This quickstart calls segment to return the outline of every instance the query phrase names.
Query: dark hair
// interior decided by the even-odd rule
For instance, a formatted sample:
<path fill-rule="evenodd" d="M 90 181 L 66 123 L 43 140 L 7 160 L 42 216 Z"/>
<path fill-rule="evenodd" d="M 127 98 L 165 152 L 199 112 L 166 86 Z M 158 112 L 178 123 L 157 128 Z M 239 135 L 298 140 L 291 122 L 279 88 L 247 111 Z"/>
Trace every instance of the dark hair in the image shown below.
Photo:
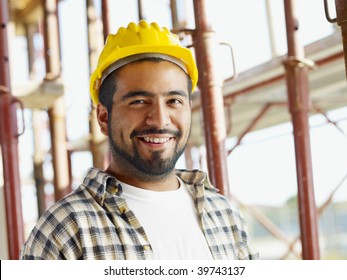
<path fill-rule="evenodd" d="M 111 110 L 113 102 L 113 97 L 115 93 L 117 90 L 117 81 L 116 76 L 117 70 L 115 70 L 108 75 L 102 83 L 99 90 L 99 102 L 104 106 L 105 106 L 109 114 Z"/>
<path fill-rule="evenodd" d="M 113 97 L 117 90 L 117 71 L 123 67 L 125 66 L 122 66 L 122 67 L 115 70 L 108 75 L 103 82 L 100 87 L 99 92 L 99 100 L 102 105 L 106 107 L 107 110 L 110 114 L 112 107 L 113 101 Z M 130 63 L 139 63 L 145 61 L 149 61 L 156 62 L 167 61 L 163 59 L 156 57 L 146 57 L 139 60 Z M 188 79 L 188 86 L 189 100 L 191 97 L 192 85 L 192 81 L 188 74 L 186 74 L 186 75 Z"/>

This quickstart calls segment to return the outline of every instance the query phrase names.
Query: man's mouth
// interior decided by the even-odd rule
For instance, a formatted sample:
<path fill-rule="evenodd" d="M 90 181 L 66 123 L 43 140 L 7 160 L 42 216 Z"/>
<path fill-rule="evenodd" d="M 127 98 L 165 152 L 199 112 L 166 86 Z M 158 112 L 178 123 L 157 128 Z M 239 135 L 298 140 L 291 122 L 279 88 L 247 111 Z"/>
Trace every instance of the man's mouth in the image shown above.
<path fill-rule="evenodd" d="M 143 139 L 145 142 L 150 143 L 160 144 L 168 142 L 171 138 L 167 137 L 152 137 L 147 136 L 140 138 Z"/>
<path fill-rule="evenodd" d="M 156 148 L 160 148 L 167 147 L 168 143 L 179 138 L 181 134 L 179 131 L 172 130 L 166 129 L 144 129 L 146 130 L 138 131 L 133 131 L 130 136 L 131 140 L 135 137 L 136 137 L 143 142 L 142 143 L 146 144 L 147 147 Z"/>
<path fill-rule="evenodd" d="M 148 128 L 150 129 L 138 130 L 134 130 L 130 135 L 130 139 L 132 139 L 135 137 L 141 138 L 143 140 L 150 143 L 164 143 L 168 141 L 172 138 L 180 138 L 181 134 L 181 132 L 176 130 L 164 129 L 158 129 Z"/>

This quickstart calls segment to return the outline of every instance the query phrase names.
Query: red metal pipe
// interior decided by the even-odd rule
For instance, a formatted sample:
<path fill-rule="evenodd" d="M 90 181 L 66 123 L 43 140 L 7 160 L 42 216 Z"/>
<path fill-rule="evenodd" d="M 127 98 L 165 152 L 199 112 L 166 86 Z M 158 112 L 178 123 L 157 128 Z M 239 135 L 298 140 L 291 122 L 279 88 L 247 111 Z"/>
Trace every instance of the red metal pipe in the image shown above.
<path fill-rule="evenodd" d="M 214 34 L 207 19 L 206 10 L 206 5 L 205 0 L 194 0 L 195 24 L 196 28 L 194 34 L 194 44 L 199 74 L 199 86 L 201 93 L 201 102 L 205 128 L 204 128 L 207 153 L 207 162 L 209 174 L 212 183 L 223 193 L 229 195 L 229 186 L 227 162 L 227 153 L 225 144 L 226 134 L 222 87 L 222 80 L 218 81 L 216 72 L 214 68 L 213 59 L 213 54 L 212 50 L 214 46 Z"/>
<path fill-rule="evenodd" d="M 295 148 L 298 191 L 298 200 L 302 250 L 303 259 L 320 259 L 318 238 L 317 219 L 317 211 L 314 197 L 312 168 L 309 131 L 308 114 L 310 105 L 308 85 L 308 66 L 303 62 L 304 54 L 304 49 L 299 43 L 297 39 L 298 27 L 298 23 L 294 7 L 294 0 L 284 0 L 287 37 L 288 51 L 288 57 L 284 62 L 286 73 L 287 89 L 289 108 L 291 114 L 293 126 Z"/>
<path fill-rule="evenodd" d="M 260 121 L 272 107 L 276 106 L 280 106 L 287 105 L 287 103 L 281 102 L 277 102 L 275 103 L 266 103 L 262 108 L 258 114 L 256 116 L 249 124 L 243 132 L 239 135 L 236 143 L 232 148 L 228 150 L 228 156 L 240 145 L 242 140 Z"/>
<path fill-rule="evenodd" d="M 324 58 L 320 59 L 316 61 L 315 62 L 315 66 L 317 67 L 322 66 L 334 61 L 343 57 L 344 55 L 343 51 L 336 53 Z"/>
<path fill-rule="evenodd" d="M 265 80 L 260 81 L 252 85 L 248 86 L 247 87 L 233 92 L 225 95 L 224 98 L 225 101 L 230 100 L 232 100 L 237 97 L 248 93 L 253 90 L 273 84 L 280 81 L 284 79 L 285 75 L 284 74 L 280 74 L 276 76 Z"/>
<path fill-rule="evenodd" d="M 7 0 L 0 0 L 0 140 L 2 153 L 4 180 L 4 185 L 5 203 L 8 246 L 9 259 L 14 260 L 19 258 L 20 248 L 24 241 L 24 235 L 22 211 L 21 198 L 20 179 L 18 161 L 19 163 L 18 150 L 18 134 L 16 110 L 16 102 L 19 102 L 10 94 L 10 78 L 7 33 L 8 11 Z"/>
<path fill-rule="evenodd" d="M 102 0 L 102 13 L 103 31 L 104 41 L 106 41 L 106 39 L 110 32 L 109 23 L 109 9 L 108 0 Z"/>
<path fill-rule="evenodd" d="M 239 90 L 228 93 L 224 96 L 224 100 L 226 101 L 231 99 L 231 100 L 241 95 L 247 94 L 248 93 L 253 90 L 255 90 L 262 87 L 273 84 L 282 80 L 286 77 L 283 73 L 273 77 L 266 80 L 263 80 L 256 83 L 247 87 L 243 88 Z M 339 52 L 315 61 L 315 66 L 318 67 L 323 66 L 338 59 L 339 59 L 344 56 L 344 54 L 342 50 L 341 52 Z"/>
<path fill-rule="evenodd" d="M 282 80 L 286 77 L 283 73 L 273 77 L 266 80 L 262 80 L 256 83 L 236 91 L 233 91 L 224 95 L 224 103 L 227 105 L 239 96 L 247 94 L 254 90 L 273 84 Z M 315 61 L 315 65 L 316 67 L 320 67 L 343 57 L 345 52 L 341 51 L 339 52 Z M 193 113 L 194 112 L 200 111 L 202 105 L 198 104 L 192 108 Z"/>
<path fill-rule="evenodd" d="M 346 77 L 347 75 L 347 2 L 344 0 L 335 0 L 336 10 L 336 20 L 338 24 L 341 28 L 342 41 L 343 45 L 344 53 L 345 65 Z"/>

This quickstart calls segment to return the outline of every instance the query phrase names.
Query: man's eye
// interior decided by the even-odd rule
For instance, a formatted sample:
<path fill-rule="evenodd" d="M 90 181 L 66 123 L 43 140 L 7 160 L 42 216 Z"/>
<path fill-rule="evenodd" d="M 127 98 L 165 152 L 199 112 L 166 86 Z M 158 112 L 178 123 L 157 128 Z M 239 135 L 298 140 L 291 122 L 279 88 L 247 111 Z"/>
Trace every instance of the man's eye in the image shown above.
<path fill-rule="evenodd" d="M 180 105 L 178 104 L 183 104 L 182 100 L 178 99 L 171 99 L 167 102 L 170 104 L 175 104 Z"/>
<path fill-rule="evenodd" d="M 130 105 L 145 104 L 146 103 L 145 100 L 134 100 L 130 102 Z"/>

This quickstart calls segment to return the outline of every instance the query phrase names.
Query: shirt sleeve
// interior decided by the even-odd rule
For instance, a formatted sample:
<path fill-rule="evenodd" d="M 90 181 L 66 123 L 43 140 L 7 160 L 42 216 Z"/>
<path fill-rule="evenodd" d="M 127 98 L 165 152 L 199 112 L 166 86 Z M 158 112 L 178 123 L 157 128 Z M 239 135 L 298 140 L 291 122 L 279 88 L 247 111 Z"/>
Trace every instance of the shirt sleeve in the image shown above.
<path fill-rule="evenodd" d="M 25 260 L 54 260 L 75 259 L 79 259 L 82 254 L 78 241 L 78 237 L 79 231 L 73 214 L 68 214 L 63 207 L 59 208 L 59 204 L 46 212 L 39 220 L 31 232 L 27 240 L 23 246 L 20 255 L 20 259 Z"/>

